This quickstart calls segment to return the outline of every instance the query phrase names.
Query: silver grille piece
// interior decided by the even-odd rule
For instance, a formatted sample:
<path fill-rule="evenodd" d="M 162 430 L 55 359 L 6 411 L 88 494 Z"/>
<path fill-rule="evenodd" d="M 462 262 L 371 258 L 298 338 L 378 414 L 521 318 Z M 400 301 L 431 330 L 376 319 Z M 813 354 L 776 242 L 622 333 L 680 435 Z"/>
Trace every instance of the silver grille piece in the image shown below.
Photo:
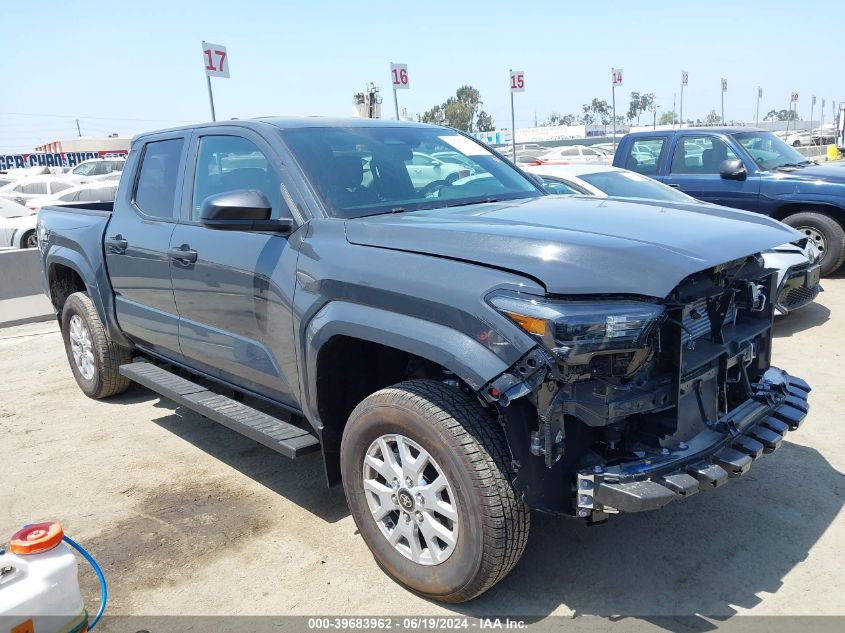
<path fill-rule="evenodd" d="M 682 340 L 685 344 L 690 338 L 697 339 L 710 334 L 711 330 L 707 309 L 706 299 L 702 298 L 685 306 L 683 310 L 683 324 L 685 329 L 682 332 Z M 736 314 L 736 306 L 732 303 L 726 315 L 725 323 L 733 322 Z M 696 314 L 698 318 L 692 316 Z"/>

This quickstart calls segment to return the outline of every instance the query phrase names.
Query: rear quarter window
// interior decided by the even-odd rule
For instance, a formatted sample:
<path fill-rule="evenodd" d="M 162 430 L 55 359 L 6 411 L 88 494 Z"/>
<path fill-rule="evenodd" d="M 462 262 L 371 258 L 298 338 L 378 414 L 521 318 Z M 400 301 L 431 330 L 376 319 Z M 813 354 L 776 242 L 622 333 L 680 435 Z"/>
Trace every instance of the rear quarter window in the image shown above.
<path fill-rule="evenodd" d="M 659 165 L 660 158 L 666 145 L 667 139 L 663 137 L 655 137 L 653 138 L 637 138 L 632 142 L 626 159 L 625 168 L 642 174 L 651 175 L 657 174 Z"/>

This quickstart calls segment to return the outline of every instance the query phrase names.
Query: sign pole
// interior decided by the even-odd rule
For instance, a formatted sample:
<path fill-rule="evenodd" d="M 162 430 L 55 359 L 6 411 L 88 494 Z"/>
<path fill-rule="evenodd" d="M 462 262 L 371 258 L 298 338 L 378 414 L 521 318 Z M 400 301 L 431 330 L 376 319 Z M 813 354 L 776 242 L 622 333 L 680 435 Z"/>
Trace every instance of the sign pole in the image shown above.
<path fill-rule="evenodd" d="M 225 46 L 212 44 L 204 41 L 202 43 L 203 57 L 209 101 L 211 112 L 212 121 L 216 122 L 216 115 L 210 78 L 212 76 L 229 78 L 230 74 L 228 61 L 227 50 Z"/>
<path fill-rule="evenodd" d="M 824 112 L 825 102 L 824 98 L 822 98 L 820 110 L 819 138 L 819 147 L 823 146 L 823 129 L 822 131 L 823 126 Z M 812 143 L 812 136 L 811 141 Z"/>
<path fill-rule="evenodd" d="M 207 87 L 212 120 L 214 122 L 216 122 L 216 117 L 211 84 L 210 80 L 210 76 L 206 75 Z"/>
<path fill-rule="evenodd" d="M 755 117 L 755 127 L 759 127 L 759 109 L 761 93 L 761 88 L 762 87 L 758 86 L 756 106 Z"/>
<path fill-rule="evenodd" d="M 612 93 L 612 107 L 613 117 L 612 140 L 612 146 L 613 152 L 615 155 L 617 128 L 616 127 L 617 121 L 615 97 L 615 89 L 617 85 L 623 85 L 623 70 L 621 69 L 612 68 L 611 71 Z"/>
<path fill-rule="evenodd" d="M 612 107 L 613 117 L 612 140 L 612 152 L 615 156 L 616 137 L 617 133 L 616 126 L 616 116 L 615 93 L 615 82 L 612 86 Z"/>
<path fill-rule="evenodd" d="M 676 109 L 676 93 L 673 93 L 673 99 L 672 120 L 672 129 L 675 129 L 675 122 L 677 110 Z"/>
<path fill-rule="evenodd" d="M 410 89 L 407 64 L 391 62 L 390 65 L 392 86 L 393 90 L 394 105 L 396 120 L 400 120 L 397 91 L 399 89 Z"/>
<path fill-rule="evenodd" d="M 811 100 L 811 109 L 810 124 L 810 128 L 811 144 L 812 142 L 813 119 L 814 109 L 816 99 L 815 95 L 812 95 Z"/>
<path fill-rule="evenodd" d="M 525 82 L 524 71 L 510 69 L 510 88 L 511 110 L 512 146 L 512 158 L 513 162 L 516 162 L 516 142 L 515 138 L 516 134 L 515 119 L 514 96 L 515 92 L 525 92 Z"/>
<path fill-rule="evenodd" d="M 512 159 L 515 164 L 516 161 L 515 136 L 515 122 L 514 99 L 514 94 L 511 90 L 510 97 L 511 106 L 512 138 Z"/>
<path fill-rule="evenodd" d="M 724 110 L 724 78 L 723 80 L 721 94 L 721 121 L 722 125 L 726 125 Z"/>

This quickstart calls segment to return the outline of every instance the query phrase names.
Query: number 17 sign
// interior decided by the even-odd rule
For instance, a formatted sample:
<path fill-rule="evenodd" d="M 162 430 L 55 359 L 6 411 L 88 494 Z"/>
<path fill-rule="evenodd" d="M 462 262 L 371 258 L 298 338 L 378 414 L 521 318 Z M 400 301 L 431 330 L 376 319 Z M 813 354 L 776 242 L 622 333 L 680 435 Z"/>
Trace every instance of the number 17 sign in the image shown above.
<path fill-rule="evenodd" d="M 207 76 L 228 78 L 230 77 L 229 66 L 229 62 L 225 46 L 202 42 L 203 54 L 203 59 Z"/>

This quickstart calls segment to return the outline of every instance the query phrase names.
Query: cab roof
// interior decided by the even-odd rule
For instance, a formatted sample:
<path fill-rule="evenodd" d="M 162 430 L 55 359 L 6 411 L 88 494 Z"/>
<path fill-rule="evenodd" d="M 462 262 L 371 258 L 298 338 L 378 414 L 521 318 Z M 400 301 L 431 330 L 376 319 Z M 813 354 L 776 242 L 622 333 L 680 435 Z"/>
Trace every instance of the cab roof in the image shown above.
<path fill-rule="evenodd" d="M 443 127 L 422 123 L 384 119 L 351 118 L 314 116 L 308 117 L 273 117 L 269 116 L 246 119 L 234 119 L 223 121 L 201 123 L 147 132 L 138 135 L 132 138 L 133 143 L 142 138 L 163 133 L 205 128 L 210 127 L 243 127 L 255 129 L 265 129 L 269 125 L 280 129 L 350 127 L 380 127 L 384 128 L 397 127 L 415 128 L 436 127 Z"/>
<path fill-rule="evenodd" d="M 752 127 L 730 126 L 701 126 L 697 127 L 693 127 L 663 130 L 650 130 L 631 132 L 626 136 L 639 137 L 648 136 L 648 137 L 664 135 L 673 135 L 693 133 L 727 134 L 728 135 L 745 132 L 759 132 L 768 131 L 760 128 Z"/>

